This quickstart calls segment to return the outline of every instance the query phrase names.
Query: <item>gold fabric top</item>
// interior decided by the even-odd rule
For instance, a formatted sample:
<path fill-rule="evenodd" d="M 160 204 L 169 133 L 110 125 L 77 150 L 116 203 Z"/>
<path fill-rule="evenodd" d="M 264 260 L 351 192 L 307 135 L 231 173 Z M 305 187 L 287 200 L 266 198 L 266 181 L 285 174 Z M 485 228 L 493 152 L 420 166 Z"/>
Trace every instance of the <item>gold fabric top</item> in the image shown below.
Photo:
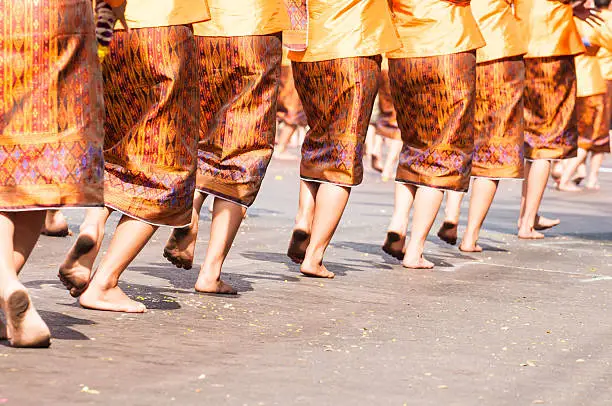
<path fill-rule="evenodd" d="M 582 97 L 606 93 L 607 87 L 601 68 L 599 59 L 597 55 L 602 48 L 612 49 L 612 12 L 602 9 L 601 16 L 606 23 L 602 25 L 593 27 L 583 21 L 577 19 L 575 20 L 577 27 L 582 39 L 587 45 L 585 53 L 576 57 L 575 59 L 577 78 L 577 93 L 578 97 Z"/>
<path fill-rule="evenodd" d="M 565 4 L 557 0 L 530 0 L 534 4 L 530 7 L 529 24 L 529 35 L 530 35 L 527 58 L 576 55 L 585 51 L 573 17 L 573 12 L 571 4 Z"/>
<path fill-rule="evenodd" d="M 526 54 L 529 40 L 528 29 L 528 21 L 530 2 L 523 0 L 472 0 L 471 5 L 473 14 L 477 21 L 481 32 L 486 42 L 486 46 L 477 50 L 477 62 L 484 62 Z"/>
<path fill-rule="evenodd" d="M 605 48 L 601 48 L 597 54 L 601 70 L 602 75 L 605 80 L 612 80 L 612 51 Z"/>
<path fill-rule="evenodd" d="M 485 42 L 469 5 L 458 5 L 449 1 L 431 0 L 388 0 L 392 4 L 393 20 L 400 37 L 402 48 L 387 54 L 388 58 L 399 58 L 433 56 L 457 53 L 476 49 L 484 46 Z"/>
<path fill-rule="evenodd" d="M 225 37 L 272 34 L 289 28 L 289 18 L 283 0 L 208 0 L 212 20 L 194 25 L 194 34 L 198 36 L 218 36 Z"/>
<path fill-rule="evenodd" d="M 377 55 L 401 47 L 393 26 L 387 0 L 308 0 L 308 14 L 309 18 L 308 39 L 306 50 L 302 52 L 294 51 L 289 51 L 289 58 L 294 61 L 303 62 L 309 62 L 352 57 Z"/>
<path fill-rule="evenodd" d="M 147 28 L 189 24 L 205 21 L 210 19 L 210 13 L 206 0 L 128 0 L 125 13 L 127 25 L 131 28 Z M 119 30 L 125 28 L 118 20 L 115 29 Z"/>

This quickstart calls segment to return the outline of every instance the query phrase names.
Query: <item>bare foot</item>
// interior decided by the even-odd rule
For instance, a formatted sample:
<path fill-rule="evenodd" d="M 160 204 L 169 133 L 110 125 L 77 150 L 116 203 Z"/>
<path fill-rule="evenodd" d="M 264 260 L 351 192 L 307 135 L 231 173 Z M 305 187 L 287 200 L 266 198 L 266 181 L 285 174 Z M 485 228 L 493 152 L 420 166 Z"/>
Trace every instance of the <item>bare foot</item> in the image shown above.
<path fill-rule="evenodd" d="M 435 264 L 427 260 L 421 255 L 416 258 L 411 258 L 407 256 L 403 259 L 402 266 L 410 269 L 433 269 Z"/>
<path fill-rule="evenodd" d="M 482 252 L 483 248 L 477 244 L 472 242 L 465 242 L 465 240 L 463 240 L 459 247 L 459 250 L 463 252 Z"/>
<path fill-rule="evenodd" d="M 163 256 L 178 268 L 182 268 L 188 270 L 192 268 L 196 243 L 198 232 L 198 224 L 195 220 L 191 226 L 183 228 L 177 228 L 173 230 L 164 249 Z"/>
<path fill-rule="evenodd" d="M 203 278 L 199 278 L 196 282 L 195 289 L 197 292 L 206 293 L 220 294 L 229 295 L 237 295 L 238 291 L 230 285 L 219 279 L 211 281 Z"/>
<path fill-rule="evenodd" d="M 310 241 L 310 234 L 303 230 L 295 229 L 292 234 L 287 252 L 287 256 L 296 264 L 300 264 L 304 261 L 305 253 Z"/>
<path fill-rule="evenodd" d="M 303 263 L 300 269 L 301 273 L 307 276 L 311 277 L 324 278 L 332 279 L 336 276 L 334 273 L 327 270 L 325 266 L 321 263 L 316 266 L 310 266 Z"/>
<path fill-rule="evenodd" d="M 558 190 L 564 192 L 578 192 L 582 191 L 582 188 L 578 187 L 575 183 L 570 182 L 568 183 L 559 183 L 556 188 Z"/>
<path fill-rule="evenodd" d="M 117 286 L 107 289 L 103 289 L 97 286 L 90 285 L 80 297 L 79 302 L 82 307 L 89 309 L 118 312 L 133 313 L 142 313 L 146 312 L 146 307 L 143 303 L 132 300 Z"/>
<path fill-rule="evenodd" d="M 530 240 L 541 239 L 545 238 L 544 234 L 540 233 L 536 230 L 525 227 L 524 228 L 520 228 L 518 232 L 518 238 L 521 239 L 528 239 Z"/>
<path fill-rule="evenodd" d="M 46 213 L 45 222 L 41 234 L 48 236 L 57 237 L 64 237 L 68 236 L 72 234 L 68 227 L 67 221 L 64 215 L 58 210 L 48 210 Z"/>
<path fill-rule="evenodd" d="M 450 222 L 445 221 L 440 228 L 437 235 L 441 239 L 451 245 L 455 245 L 457 241 L 457 237 L 458 225 Z"/>
<path fill-rule="evenodd" d="M 90 265 L 85 265 L 80 262 L 81 258 L 88 253 L 95 247 L 98 237 L 98 230 L 96 225 L 87 225 L 81 231 L 75 243 L 71 248 L 63 262 L 60 266 L 58 276 L 64 285 L 70 292 L 71 296 L 76 297 L 80 296 L 87 287 L 90 281 L 91 271 Z"/>
<path fill-rule="evenodd" d="M 560 219 L 550 219 L 543 216 L 537 215 L 535 221 L 534 230 L 540 231 L 552 228 L 560 224 Z"/>
<path fill-rule="evenodd" d="M 14 347 L 45 348 L 50 346 L 50 332 L 47 326 L 35 309 L 25 288 L 19 282 L 15 282 L 4 290 L 7 298 L 2 305 L 7 320 L 6 331 L 6 336 L 8 336 L 10 345 Z"/>
<path fill-rule="evenodd" d="M 405 247 L 406 235 L 402 236 L 398 233 L 394 232 L 387 232 L 386 238 L 382 247 L 382 250 L 389 255 L 401 261 L 404 257 L 405 253 Z"/>

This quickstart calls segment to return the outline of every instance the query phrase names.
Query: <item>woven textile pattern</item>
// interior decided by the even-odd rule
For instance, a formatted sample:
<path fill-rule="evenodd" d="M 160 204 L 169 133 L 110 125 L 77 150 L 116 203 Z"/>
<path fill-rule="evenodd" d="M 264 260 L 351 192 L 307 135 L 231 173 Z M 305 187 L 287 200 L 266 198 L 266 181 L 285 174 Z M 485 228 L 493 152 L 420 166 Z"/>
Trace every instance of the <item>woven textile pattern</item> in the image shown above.
<path fill-rule="evenodd" d="M 92 6 L 91 1 L 70 0 L 47 2 L 25 0 L 16 2 L 0 1 L 0 163 L 0 210 L 23 210 L 67 206 L 99 206 L 103 204 L 103 159 L 102 155 L 103 121 L 102 79 L 97 60 Z"/>
<path fill-rule="evenodd" d="M 306 113 L 308 124 L 310 128 L 303 143 L 300 173 L 303 179 L 330 183 L 346 186 L 354 186 L 361 183 L 363 176 L 363 166 L 362 162 L 365 138 L 377 91 L 381 60 L 381 56 L 336 59 L 314 62 L 292 62 L 296 87 Z"/>
<path fill-rule="evenodd" d="M 103 61 L 105 99 L 107 111 L 105 127 L 105 204 L 130 216 L 154 224 L 178 227 L 190 224 L 196 174 L 196 153 L 199 122 L 197 74 L 195 59 L 195 42 L 190 28 L 185 26 L 135 29 L 129 32 L 117 31 L 111 44 L 110 53 Z"/>
<path fill-rule="evenodd" d="M 606 153 L 610 153 L 611 149 L 610 140 L 610 124 L 612 116 L 612 81 L 606 79 L 607 87 L 607 92 L 604 96 L 604 114 L 598 134 L 593 140 L 591 147 L 591 151 L 595 153 L 601 152 Z"/>
<path fill-rule="evenodd" d="M 287 30 L 283 33 L 285 46 L 289 49 L 297 51 L 302 51 L 306 49 L 308 41 L 308 27 L 309 23 L 308 4 L 308 0 L 284 0 L 285 5 L 290 19 L 291 29 Z"/>
<path fill-rule="evenodd" d="M 525 135 L 525 158 L 530 159 L 563 159 L 575 157 L 577 152 L 577 119 L 575 110 L 576 96 L 576 74 L 573 55 L 542 58 L 525 58 L 526 76 L 524 99 Z"/>
<path fill-rule="evenodd" d="M 593 151 L 595 147 L 595 141 L 601 137 L 601 129 L 605 116 L 605 94 L 599 94 L 583 97 L 578 97 L 576 101 L 576 109 L 578 133 L 578 147 L 588 151 Z M 601 147 L 601 140 L 598 145 Z"/>
<path fill-rule="evenodd" d="M 389 71 L 391 90 L 404 145 L 400 157 L 396 180 L 400 182 L 458 191 L 468 191 L 474 145 L 474 125 L 476 70 L 476 60 L 475 51 L 438 56 L 418 58 L 389 59 Z"/>
<path fill-rule="evenodd" d="M 233 37 L 195 37 L 199 54 L 197 59 L 199 76 L 201 121 L 198 151 L 198 172 L 197 189 L 218 196 L 244 206 L 250 206 L 256 198 L 272 155 L 276 128 L 276 111 L 281 69 L 282 43 L 280 34 L 268 35 Z"/>
<path fill-rule="evenodd" d="M 476 89 L 474 153 L 473 157 L 472 176 L 496 178 L 522 178 L 524 163 L 524 134 L 523 97 L 525 74 L 525 65 L 522 57 L 516 57 L 478 64 L 476 70 L 477 83 Z"/>

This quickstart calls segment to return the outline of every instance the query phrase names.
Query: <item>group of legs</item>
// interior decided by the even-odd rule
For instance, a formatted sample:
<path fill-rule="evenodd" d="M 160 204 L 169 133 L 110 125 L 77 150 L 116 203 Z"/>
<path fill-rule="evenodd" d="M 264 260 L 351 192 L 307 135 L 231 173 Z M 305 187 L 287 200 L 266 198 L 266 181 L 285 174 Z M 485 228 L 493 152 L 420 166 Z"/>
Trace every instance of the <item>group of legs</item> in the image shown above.
<path fill-rule="evenodd" d="M 478 243 L 480 231 L 498 188 L 500 179 L 523 179 L 522 195 L 518 223 L 518 237 L 522 239 L 539 239 L 545 237 L 540 231 L 556 226 L 560 221 L 539 215 L 539 210 L 551 169 L 551 160 L 570 158 L 576 146 L 575 75 L 572 57 L 522 59 L 517 57 L 478 64 L 476 70 L 475 108 L 473 113 L 475 130 L 471 170 L 472 182 L 467 226 L 459 247 L 462 252 L 479 252 L 483 249 Z M 458 187 L 451 188 L 431 182 L 417 187 L 414 182 L 396 185 L 395 205 L 383 250 L 398 259 L 408 268 L 430 268 L 434 265 L 422 257 L 424 243 L 439 209 L 445 191 L 447 195 L 444 221 L 438 233 L 440 239 L 456 245 L 461 203 L 466 191 Z M 406 244 L 410 207 L 415 204 L 410 236 Z M 407 166 L 401 158 L 398 179 Z M 463 131 L 462 136 L 471 137 L 470 131 Z M 561 94 L 559 100 L 552 97 Z M 534 78 L 539 80 L 537 87 Z"/>

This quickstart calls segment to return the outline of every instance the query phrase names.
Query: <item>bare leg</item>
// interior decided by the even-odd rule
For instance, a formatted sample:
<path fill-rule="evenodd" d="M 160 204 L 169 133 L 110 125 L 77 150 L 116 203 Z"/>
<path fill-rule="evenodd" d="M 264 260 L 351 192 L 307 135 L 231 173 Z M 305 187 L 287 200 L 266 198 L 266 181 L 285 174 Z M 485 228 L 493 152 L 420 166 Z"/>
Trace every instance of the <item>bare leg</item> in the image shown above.
<path fill-rule="evenodd" d="M 17 276 L 19 274 L 37 242 L 42 231 L 36 227 L 36 223 L 30 223 L 33 227 L 21 227 L 20 224 L 16 224 L 16 231 L 13 237 L 13 261 Z M 40 213 L 38 212 L 32 212 L 32 215 Z M 19 213 L 15 214 L 19 217 Z"/>
<path fill-rule="evenodd" d="M 101 245 L 104 238 L 104 229 L 111 212 L 108 208 L 92 208 L 87 210 L 85 219 L 80 227 L 80 232 L 78 237 L 66 256 L 59 269 L 59 278 L 73 297 L 78 297 L 88 286 L 93 266 Z"/>
<path fill-rule="evenodd" d="M 25 287 L 19 282 L 13 259 L 14 255 L 14 248 L 13 244 L 14 236 L 23 232 L 35 241 L 26 241 L 24 236 L 22 242 L 23 248 L 27 246 L 34 247 L 39 234 L 28 232 L 24 230 L 41 230 L 44 223 L 45 211 L 29 211 L 14 213 L 0 213 L 0 306 L 6 317 L 7 326 L 0 326 L 0 335 L 8 337 L 11 345 L 15 347 L 48 347 L 50 343 L 50 331 L 35 309 Z M 29 257 L 30 251 L 21 253 L 25 258 Z"/>
<path fill-rule="evenodd" d="M 451 245 L 455 245 L 457 241 L 458 226 L 460 215 L 461 204 L 465 193 L 453 191 L 447 191 L 446 194 L 445 219 L 437 234 L 439 238 Z"/>
<path fill-rule="evenodd" d="M 313 220 L 315 215 L 315 200 L 319 186 L 317 182 L 309 182 L 302 180 L 300 181 L 299 204 L 298 211 L 296 215 L 295 223 L 287 252 L 288 257 L 295 263 L 302 264 L 309 243 Z"/>
<path fill-rule="evenodd" d="M 80 305 L 90 309 L 134 313 L 141 313 L 146 311 L 145 305 L 130 299 L 118 286 L 118 282 L 121 275 L 154 234 L 158 227 L 131 218 L 123 215 L 116 229 L 107 252 L 93 276 L 88 287 L 79 298 Z"/>
<path fill-rule="evenodd" d="M 200 212 L 207 195 L 197 190 L 195 192 L 192 213 L 191 224 L 187 227 L 173 229 L 171 234 L 164 249 L 163 256 L 178 268 L 183 268 L 187 270 L 192 268 L 199 226 Z"/>
<path fill-rule="evenodd" d="M 297 157 L 287 152 L 287 147 L 292 136 L 296 130 L 297 126 L 285 124 L 279 131 L 279 138 L 276 146 L 274 152 L 274 157 L 278 159 L 285 160 L 296 160 Z"/>
<path fill-rule="evenodd" d="M 344 211 L 350 195 L 350 188 L 338 186 L 333 184 L 324 183 L 319 185 L 316 195 L 314 218 L 312 224 L 311 238 L 300 270 L 303 274 L 310 276 L 326 278 L 333 278 L 335 274 L 327 270 L 323 264 L 323 257 L 337 227 Z"/>
<path fill-rule="evenodd" d="M 394 173 L 396 169 L 396 165 L 400 155 L 403 145 L 402 140 L 396 140 L 390 139 L 387 140 L 388 148 L 387 154 L 384 165 L 383 169 L 382 180 L 387 181 L 392 178 Z"/>
<path fill-rule="evenodd" d="M 386 239 L 382 246 L 383 251 L 399 260 L 404 259 L 406 235 L 408 227 L 410 210 L 414 201 L 416 190 L 413 186 L 396 182 L 395 189 L 395 194 L 394 209 L 389 226 L 388 226 Z"/>
<path fill-rule="evenodd" d="M 229 294 L 237 294 L 237 291 L 230 285 L 222 281 L 220 277 L 223 264 L 230 250 L 245 214 L 246 208 L 237 204 L 220 199 L 215 199 L 213 210 L 213 214 L 210 232 L 210 238 L 204 262 L 201 267 L 200 272 L 195 287 L 195 291 L 206 293 Z"/>
<path fill-rule="evenodd" d="M 523 186 L 523 191 L 520 221 L 518 235 L 520 239 L 540 239 L 545 237 L 534 229 L 536 217 L 539 209 L 546 186 L 549 174 L 551 162 L 547 160 L 541 159 L 533 161 L 527 161 L 525 167 L 525 178 Z"/>
<path fill-rule="evenodd" d="M 468 217 L 468 224 L 462 241 L 459 248 L 461 251 L 472 252 L 481 252 L 482 248 L 477 244 L 480 230 L 489 210 L 494 198 L 499 182 L 498 180 L 494 180 L 483 178 L 477 178 L 473 180 Z"/>
<path fill-rule="evenodd" d="M 43 235 L 58 237 L 65 237 L 71 235 L 71 233 L 68 227 L 67 221 L 65 217 L 60 210 L 51 209 L 53 210 L 47 210 L 44 225 L 41 231 Z"/>
<path fill-rule="evenodd" d="M 575 183 L 572 180 L 576 171 L 579 166 L 585 162 L 587 154 L 587 151 L 579 147 L 577 157 L 566 160 L 565 168 L 560 179 L 557 187 L 559 191 L 574 192 L 581 191 L 581 188 L 577 187 Z"/>
<path fill-rule="evenodd" d="M 423 256 L 425 242 L 431 228 L 441 205 L 444 194 L 441 190 L 425 187 L 419 187 L 416 191 L 412 221 L 411 235 L 407 245 L 405 256 L 402 265 L 407 268 L 416 269 L 430 269 L 434 267 L 434 264 L 426 260 Z"/>
<path fill-rule="evenodd" d="M 589 170 L 588 181 L 586 185 L 587 188 L 593 190 L 599 190 L 600 186 L 599 187 L 598 177 L 599 171 L 604 157 L 604 153 L 599 152 L 591 154 L 590 166 Z"/>
<path fill-rule="evenodd" d="M 382 159 L 382 148 L 384 140 L 382 136 L 376 134 L 374 137 L 374 141 L 371 156 L 371 165 L 373 169 L 379 172 L 383 172 Z"/>

